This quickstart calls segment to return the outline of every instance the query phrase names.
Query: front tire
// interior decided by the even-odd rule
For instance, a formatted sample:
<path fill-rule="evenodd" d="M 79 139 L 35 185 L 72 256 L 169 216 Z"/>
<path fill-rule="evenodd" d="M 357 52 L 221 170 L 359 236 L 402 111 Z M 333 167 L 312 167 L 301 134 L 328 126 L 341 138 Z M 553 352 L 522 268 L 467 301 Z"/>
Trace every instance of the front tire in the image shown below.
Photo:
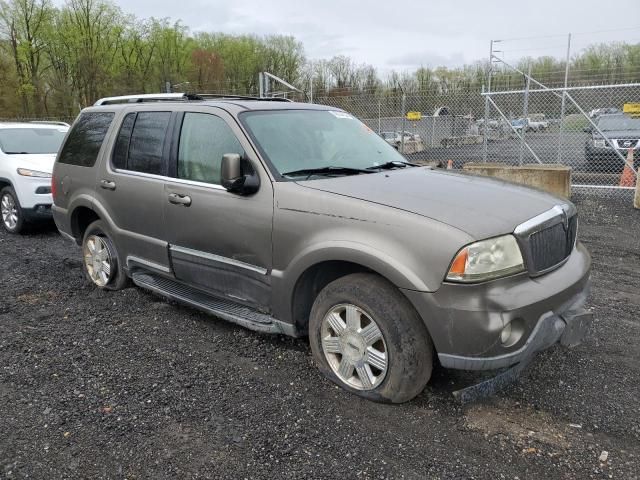
<path fill-rule="evenodd" d="M 16 194 L 14 189 L 7 185 L 0 193 L 0 209 L 2 220 L 2 226 L 8 233 L 17 234 L 23 230 L 25 224 L 24 215 Z"/>
<path fill-rule="evenodd" d="M 83 268 L 87 277 L 93 284 L 99 288 L 107 290 L 120 290 L 126 287 L 129 281 L 125 271 L 122 266 L 117 250 L 108 230 L 103 221 L 97 220 L 89 225 L 84 234 L 82 243 L 83 263 Z"/>
<path fill-rule="evenodd" d="M 319 294 L 312 307 L 309 328 L 311 349 L 316 363 L 325 376 L 348 391 L 370 400 L 388 403 L 401 403 L 411 400 L 423 390 L 431 376 L 433 361 L 433 347 L 427 329 L 415 310 L 398 289 L 377 275 L 368 273 L 357 273 L 340 278 L 326 286 Z"/>

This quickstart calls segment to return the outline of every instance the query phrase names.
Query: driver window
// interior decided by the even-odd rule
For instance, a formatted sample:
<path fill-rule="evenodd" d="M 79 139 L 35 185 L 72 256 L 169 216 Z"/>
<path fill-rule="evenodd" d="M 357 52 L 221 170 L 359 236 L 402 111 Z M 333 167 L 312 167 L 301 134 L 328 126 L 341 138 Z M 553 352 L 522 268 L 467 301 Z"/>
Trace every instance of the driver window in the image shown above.
<path fill-rule="evenodd" d="M 244 152 L 232 130 L 221 118 L 213 115 L 201 113 L 186 113 L 182 125 L 178 153 L 178 178 L 214 184 L 221 184 L 220 175 L 222 156 L 227 153 L 237 153 L 244 157 Z"/>

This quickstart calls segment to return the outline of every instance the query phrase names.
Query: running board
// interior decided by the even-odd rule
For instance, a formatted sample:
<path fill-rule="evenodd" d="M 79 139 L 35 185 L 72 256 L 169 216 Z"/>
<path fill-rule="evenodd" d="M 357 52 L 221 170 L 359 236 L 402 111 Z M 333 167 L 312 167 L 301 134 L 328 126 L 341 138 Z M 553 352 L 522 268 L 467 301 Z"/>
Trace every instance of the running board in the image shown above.
<path fill-rule="evenodd" d="M 132 281 L 140 287 L 176 301 L 193 307 L 251 330 L 266 333 L 283 334 L 291 336 L 296 336 L 294 327 L 256 310 L 228 300 L 218 298 L 187 286 L 178 282 L 153 273 L 139 271 L 132 274 Z"/>

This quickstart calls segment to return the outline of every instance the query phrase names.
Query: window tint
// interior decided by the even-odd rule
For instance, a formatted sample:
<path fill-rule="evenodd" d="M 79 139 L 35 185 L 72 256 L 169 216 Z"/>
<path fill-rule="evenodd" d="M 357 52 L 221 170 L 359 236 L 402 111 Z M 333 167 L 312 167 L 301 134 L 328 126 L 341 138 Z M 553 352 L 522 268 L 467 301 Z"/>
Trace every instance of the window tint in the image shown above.
<path fill-rule="evenodd" d="M 220 184 L 220 174 L 222 155 L 229 153 L 237 153 L 243 156 L 244 152 L 232 130 L 221 118 L 209 114 L 193 113 L 186 113 L 183 121 L 180 138 L 178 157 L 178 178 L 186 179 L 215 184 Z"/>
<path fill-rule="evenodd" d="M 126 164 L 126 169 L 139 172 L 162 175 L 166 173 L 163 161 L 163 148 L 165 136 L 171 113 L 169 112 L 139 112 L 136 117 L 129 143 L 128 156 Z"/>
<path fill-rule="evenodd" d="M 90 113 L 83 113 L 75 124 L 68 137 L 60 154 L 58 161 L 62 163 L 80 166 L 91 167 L 94 165 L 99 151 L 112 120 L 115 114 L 111 112 L 94 112 Z"/>
<path fill-rule="evenodd" d="M 116 140 L 112 161 L 113 167 L 119 169 L 125 169 L 129 147 L 130 138 L 136 116 L 136 113 L 128 113 L 124 119 L 120 131 Z"/>

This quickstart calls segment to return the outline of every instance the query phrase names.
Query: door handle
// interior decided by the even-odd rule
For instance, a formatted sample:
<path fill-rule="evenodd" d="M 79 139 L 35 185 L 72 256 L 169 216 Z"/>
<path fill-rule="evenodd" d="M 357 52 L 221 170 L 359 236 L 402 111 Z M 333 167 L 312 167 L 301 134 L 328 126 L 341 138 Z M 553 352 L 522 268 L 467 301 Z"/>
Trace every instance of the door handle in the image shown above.
<path fill-rule="evenodd" d="M 104 189 L 110 190 L 114 190 L 116 189 L 116 185 L 115 182 L 103 179 L 100 182 L 100 187 Z"/>
<path fill-rule="evenodd" d="M 190 196 L 174 193 L 169 193 L 168 198 L 169 202 L 176 205 L 190 206 L 192 201 Z"/>

